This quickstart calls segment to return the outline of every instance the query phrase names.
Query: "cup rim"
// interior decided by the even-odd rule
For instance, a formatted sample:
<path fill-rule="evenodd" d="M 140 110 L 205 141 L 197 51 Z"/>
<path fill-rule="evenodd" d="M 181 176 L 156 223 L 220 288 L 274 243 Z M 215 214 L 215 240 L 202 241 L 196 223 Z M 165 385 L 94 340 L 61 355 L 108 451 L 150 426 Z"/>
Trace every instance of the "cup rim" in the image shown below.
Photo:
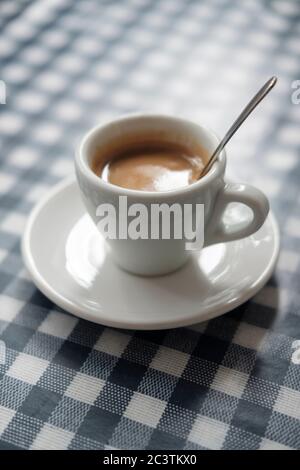
<path fill-rule="evenodd" d="M 106 181 L 96 175 L 90 167 L 87 161 L 87 156 L 84 152 L 85 144 L 101 130 L 106 127 L 114 123 L 126 121 L 130 119 L 142 118 L 161 119 L 166 119 L 180 123 L 195 125 L 215 139 L 217 146 L 221 139 L 209 128 L 191 120 L 161 113 L 131 113 L 116 117 L 101 123 L 93 127 L 83 136 L 75 153 L 75 161 L 77 169 L 81 171 L 89 181 L 102 190 L 110 191 L 115 194 L 147 198 L 167 198 L 173 196 L 187 194 L 202 189 L 208 185 L 225 171 L 226 161 L 226 152 L 224 148 L 219 156 L 206 175 L 205 175 L 197 181 L 187 186 L 176 189 L 161 191 L 147 191 L 125 188 Z"/>

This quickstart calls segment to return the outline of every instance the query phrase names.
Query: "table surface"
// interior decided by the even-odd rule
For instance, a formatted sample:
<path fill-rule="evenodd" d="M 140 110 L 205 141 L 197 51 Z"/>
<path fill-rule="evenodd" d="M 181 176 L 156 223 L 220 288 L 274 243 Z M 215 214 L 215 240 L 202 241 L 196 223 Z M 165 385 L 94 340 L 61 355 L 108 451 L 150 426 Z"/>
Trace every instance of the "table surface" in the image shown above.
<path fill-rule="evenodd" d="M 293 81 L 300 77 L 300 5 L 298 1 L 164 0 L 127 0 L 123 2 L 100 0 L 4 1 L 0 5 L 0 77 L 6 84 L 6 104 L 0 105 L 0 337 L 6 345 L 6 354 L 0 369 L 0 448 L 65 449 L 300 449 L 300 367 L 296 341 L 300 336 L 300 194 L 299 125 L 300 105 L 292 104 Z M 73 172 L 73 151 L 82 134 L 94 124 L 121 113 L 142 110 L 172 113 L 202 122 L 222 134 L 257 88 L 271 75 L 279 75 L 279 85 L 228 145 L 228 175 L 236 180 L 252 183 L 265 191 L 280 224 L 282 238 L 279 262 L 273 277 L 255 298 L 222 317 L 188 328 L 154 332 L 115 330 L 81 320 L 62 311 L 36 289 L 24 268 L 20 251 L 20 240 L 30 209 L 57 182 Z"/>

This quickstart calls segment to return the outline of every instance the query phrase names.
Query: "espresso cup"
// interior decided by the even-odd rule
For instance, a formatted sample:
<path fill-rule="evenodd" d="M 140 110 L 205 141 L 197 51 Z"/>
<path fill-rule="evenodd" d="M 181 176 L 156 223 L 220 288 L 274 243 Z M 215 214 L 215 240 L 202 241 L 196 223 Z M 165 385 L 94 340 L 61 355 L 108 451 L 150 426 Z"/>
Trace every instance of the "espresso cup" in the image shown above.
<path fill-rule="evenodd" d="M 226 166 L 226 154 L 223 150 L 214 164 L 207 174 L 194 183 L 182 188 L 160 192 L 141 191 L 120 187 L 103 180 L 92 171 L 93 160 L 98 151 L 112 142 L 128 140 L 128 136 L 137 137 L 150 134 L 158 138 L 164 138 L 189 148 L 204 148 L 208 155 L 212 153 L 220 142 L 212 132 L 198 124 L 180 118 L 161 115 L 145 115 L 126 116 L 98 126 L 89 131 L 82 140 L 76 153 L 75 162 L 76 175 L 84 204 L 93 221 L 98 225 L 97 208 L 104 203 L 114 206 L 118 218 L 120 196 L 126 196 L 128 207 L 133 204 L 142 204 L 150 210 L 152 204 L 166 204 L 170 206 L 175 203 L 183 206 L 189 203 L 193 208 L 202 203 L 204 211 L 204 247 L 214 244 L 228 242 L 250 236 L 260 228 L 266 219 L 269 209 L 269 204 L 265 195 L 259 190 L 251 186 L 239 183 L 227 183 L 224 178 Z M 134 274 L 150 276 L 167 274 L 181 267 L 188 260 L 189 252 L 186 248 L 186 239 L 160 239 L 135 239 L 118 237 L 114 239 L 106 239 L 112 256 L 120 267 Z M 247 217 L 229 224 L 226 215 L 226 208 L 231 203 L 238 203 L 248 206 Z"/>

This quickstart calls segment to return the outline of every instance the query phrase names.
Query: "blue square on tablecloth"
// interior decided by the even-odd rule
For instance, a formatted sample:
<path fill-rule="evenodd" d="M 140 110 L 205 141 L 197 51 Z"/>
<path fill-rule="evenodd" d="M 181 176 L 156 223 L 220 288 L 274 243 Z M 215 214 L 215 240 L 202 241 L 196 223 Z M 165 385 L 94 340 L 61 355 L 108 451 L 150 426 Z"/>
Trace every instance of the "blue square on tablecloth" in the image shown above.
<path fill-rule="evenodd" d="M 200 336 L 198 343 L 193 352 L 193 355 L 216 363 L 220 363 L 223 359 L 229 344 L 228 342 L 223 340 L 219 338 L 208 336 L 204 334 Z"/>
<path fill-rule="evenodd" d="M 27 416 L 42 420 L 46 422 L 57 405 L 62 397 L 61 395 L 52 391 L 46 390 L 38 386 L 34 386 L 27 396 L 18 410 L 20 412 Z"/>
<path fill-rule="evenodd" d="M 62 366 L 71 368 L 75 370 L 79 370 L 83 365 L 88 357 L 91 351 L 91 349 L 75 343 L 71 342 L 67 340 L 63 343 L 61 347 L 53 359 L 53 362 Z"/>
<path fill-rule="evenodd" d="M 6 348 L 10 348 L 20 352 L 22 351 L 35 331 L 30 328 L 13 323 L 11 323 L 4 331 L 1 339 L 5 342 Z"/>
<path fill-rule="evenodd" d="M 183 379 L 179 379 L 172 394 L 170 398 L 170 403 L 193 411 L 199 411 L 205 399 L 207 393 L 209 389 L 207 387 L 187 381 Z"/>
<path fill-rule="evenodd" d="M 145 366 L 135 363 L 131 363 L 125 359 L 120 358 L 116 364 L 109 377 L 109 381 L 118 385 L 125 386 L 132 390 L 136 390 L 144 375 L 147 369 Z"/>
<path fill-rule="evenodd" d="M 180 450 L 184 448 L 185 443 L 185 439 L 181 439 L 173 435 L 157 429 L 153 431 L 149 444 L 148 443 L 147 449 L 152 450 Z"/>

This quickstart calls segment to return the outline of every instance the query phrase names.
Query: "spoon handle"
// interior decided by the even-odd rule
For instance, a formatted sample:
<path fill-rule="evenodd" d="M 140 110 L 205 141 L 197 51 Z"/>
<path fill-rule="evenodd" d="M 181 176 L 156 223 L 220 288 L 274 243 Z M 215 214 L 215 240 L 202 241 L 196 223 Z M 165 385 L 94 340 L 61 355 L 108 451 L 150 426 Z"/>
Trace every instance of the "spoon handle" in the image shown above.
<path fill-rule="evenodd" d="M 259 104 L 275 85 L 277 81 L 277 77 L 273 77 L 268 80 L 247 105 L 229 129 L 223 138 L 218 145 L 204 168 L 202 172 L 202 176 L 209 170 L 219 154 L 227 143 L 245 120 L 255 108 Z"/>

